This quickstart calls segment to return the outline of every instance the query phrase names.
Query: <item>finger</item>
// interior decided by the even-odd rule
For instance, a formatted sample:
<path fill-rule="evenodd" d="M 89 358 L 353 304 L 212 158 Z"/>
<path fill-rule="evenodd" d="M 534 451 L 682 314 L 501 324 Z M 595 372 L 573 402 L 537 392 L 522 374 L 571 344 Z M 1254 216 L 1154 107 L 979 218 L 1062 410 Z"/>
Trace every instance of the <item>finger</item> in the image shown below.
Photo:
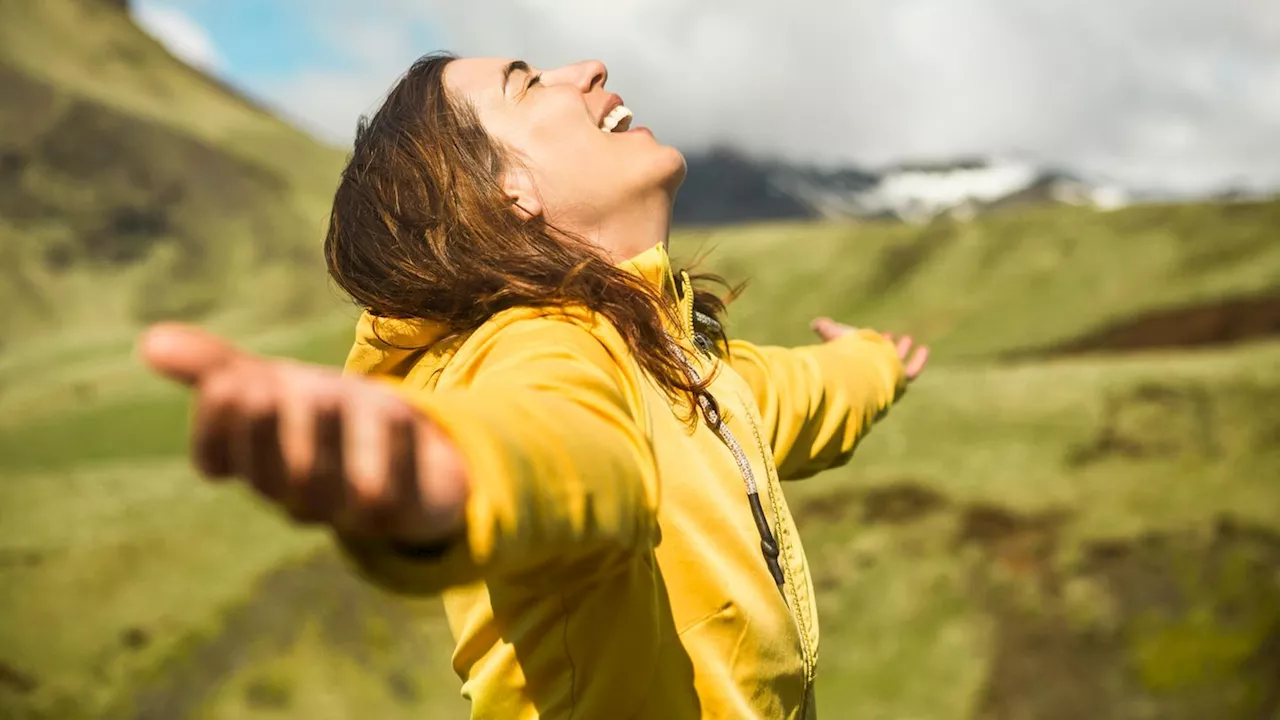
<path fill-rule="evenodd" d="M 829 341 L 835 337 L 837 331 L 836 324 L 832 319 L 825 317 L 820 317 L 814 319 L 811 323 L 811 329 L 824 341 Z"/>
<path fill-rule="evenodd" d="M 279 401 L 275 373 L 264 372 L 249 381 L 243 390 L 242 411 L 235 440 L 234 455 L 238 474 L 245 478 L 263 495 L 273 501 L 282 500 L 287 486 L 287 471 L 281 450 Z"/>
<path fill-rule="evenodd" d="M 827 317 L 820 317 L 812 320 L 811 327 L 822 340 L 828 342 L 838 338 L 855 330 L 851 327 L 837 322 Z"/>
<path fill-rule="evenodd" d="M 196 467 L 203 473 L 211 478 L 224 478 L 231 474 L 234 468 L 231 453 L 231 436 L 234 431 L 235 406 L 239 379 L 234 373 L 223 373 L 209 377 L 199 390 L 192 426 L 192 454 Z"/>
<path fill-rule="evenodd" d="M 295 368 L 283 367 L 280 372 L 279 393 L 279 450 L 285 465 L 286 491 L 292 495 L 295 488 L 301 488 L 310 476 L 315 462 L 314 454 L 315 418 L 311 385 L 312 379 L 300 372 Z"/>
<path fill-rule="evenodd" d="M 280 453 L 286 467 L 283 503 L 291 515 L 300 522 L 317 522 L 326 519 L 326 506 L 330 505 L 339 479 L 333 476 L 342 469 L 339 462 L 335 468 L 333 443 L 336 437 L 340 443 L 341 431 L 338 397 L 332 382 L 322 374 L 303 367 L 283 368 L 280 378 Z"/>
<path fill-rule="evenodd" d="M 431 472 L 421 451 L 423 446 L 420 430 L 421 422 L 411 415 L 404 423 L 398 421 L 391 427 L 389 449 L 390 453 L 388 505 L 385 514 L 375 519 L 379 522 L 369 529 L 376 531 L 380 527 L 407 541 L 430 538 L 429 531 L 432 520 L 425 511 L 426 503 L 422 489 L 431 483 Z"/>
<path fill-rule="evenodd" d="M 465 525 L 466 504 L 468 488 L 461 456 L 456 446 L 437 425 L 415 414 L 410 426 L 398 429 L 393 436 L 392 496 L 388 509 L 380 524 L 368 527 L 370 532 L 388 534 L 404 542 L 428 544 L 449 536 Z"/>
<path fill-rule="evenodd" d="M 897 340 L 896 347 L 897 353 L 900 359 L 905 361 L 914 341 L 910 335 L 905 335 Z"/>
<path fill-rule="evenodd" d="M 369 529 L 385 523 L 402 478 L 396 477 L 397 463 L 404 463 L 396 454 L 405 452 L 403 447 L 397 447 L 398 437 L 411 430 L 412 417 L 409 408 L 396 398 L 378 388 L 352 383 L 344 390 L 343 434 L 344 504 L 336 523 L 354 531 Z"/>
<path fill-rule="evenodd" d="M 145 363 L 160 374 L 187 385 L 194 385 L 205 377 L 248 355 L 219 337 L 199 329 L 174 323 L 155 325 L 143 335 L 139 344 L 139 352 Z"/>
<path fill-rule="evenodd" d="M 894 344 L 896 350 L 895 334 L 890 332 L 882 332 L 882 336 L 886 338 L 889 342 Z"/>
<path fill-rule="evenodd" d="M 416 507 L 422 508 L 423 519 L 419 521 L 420 527 L 434 540 L 449 534 L 451 530 L 465 525 L 466 504 L 469 487 L 463 459 L 457 446 L 437 424 L 421 419 L 414 423 L 417 465 L 414 475 L 413 495 L 416 500 Z"/>
<path fill-rule="evenodd" d="M 905 372 L 906 376 L 909 380 L 913 380 L 921 374 L 928 360 L 930 351 L 928 346 L 918 346 L 915 351 L 907 362 L 905 368 Z"/>
<path fill-rule="evenodd" d="M 341 399 L 335 388 L 326 387 L 320 394 L 315 408 L 314 461 L 302 504 L 304 514 L 300 519 L 306 522 L 330 522 L 339 511 L 344 497 L 343 458 L 343 411 Z"/>

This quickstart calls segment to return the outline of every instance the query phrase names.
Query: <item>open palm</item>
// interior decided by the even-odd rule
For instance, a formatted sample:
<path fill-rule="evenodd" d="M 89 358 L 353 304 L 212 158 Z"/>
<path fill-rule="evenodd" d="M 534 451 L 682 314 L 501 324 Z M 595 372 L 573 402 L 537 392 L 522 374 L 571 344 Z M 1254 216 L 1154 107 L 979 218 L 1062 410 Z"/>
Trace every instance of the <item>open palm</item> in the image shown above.
<path fill-rule="evenodd" d="M 911 335 L 900 335 L 884 332 L 882 335 L 895 344 L 899 358 L 903 362 L 904 372 L 908 381 L 913 381 L 921 374 L 929 358 L 929 347 L 924 345 L 916 345 Z M 859 329 L 837 322 L 827 317 L 819 317 L 812 322 L 812 329 L 826 342 L 830 342 Z"/>

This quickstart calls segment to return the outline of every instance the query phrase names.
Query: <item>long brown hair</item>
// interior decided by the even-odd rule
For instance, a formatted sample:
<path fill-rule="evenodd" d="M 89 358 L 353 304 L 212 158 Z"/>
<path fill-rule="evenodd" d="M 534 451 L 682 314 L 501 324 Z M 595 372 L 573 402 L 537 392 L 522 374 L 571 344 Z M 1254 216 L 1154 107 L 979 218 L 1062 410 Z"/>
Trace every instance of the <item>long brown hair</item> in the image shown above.
<path fill-rule="evenodd" d="M 519 306 L 555 308 L 584 307 L 606 318 L 617 330 L 642 369 L 676 400 L 695 408 L 694 396 L 704 391 L 710 379 L 694 381 L 687 377 L 678 351 L 666 342 L 662 321 L 675 322 L 674 305 L 641 279 L 615 266 L 596 245 L 537 220 L 524 220 L 514 213 L 499 180 L 506 160 L 500 146 L 484 131 L 472 107 L 448 95 L 442 75 L 453 55 L 431 54 L 415 62 L 371 118 L 361 118 L 350 158 L 336 192 L 324 249 L 330 274 L 340 287 L 375 317 L 428 319 L 445 323 L 453 337 L 473 331 L 497 312 Z M 725 304 L 713 291 L 697 289 L 694 307 L 717 321 L 700 328 L 721 348 L 725 342 L 719 323 Z"/>

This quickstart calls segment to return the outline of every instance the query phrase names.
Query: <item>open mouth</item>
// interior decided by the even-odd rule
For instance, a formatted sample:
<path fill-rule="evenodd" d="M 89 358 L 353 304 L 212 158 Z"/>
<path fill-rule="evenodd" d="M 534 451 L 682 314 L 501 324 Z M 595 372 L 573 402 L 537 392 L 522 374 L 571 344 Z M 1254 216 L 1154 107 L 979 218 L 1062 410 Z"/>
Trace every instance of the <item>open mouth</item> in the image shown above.
<path fill-rule="evenodd" d="M 604 133 L 625 132 L 630 128 L 634 114 L 626 107 L 622 105 L 618 105 L 603 118 L 599 127 Z"/>

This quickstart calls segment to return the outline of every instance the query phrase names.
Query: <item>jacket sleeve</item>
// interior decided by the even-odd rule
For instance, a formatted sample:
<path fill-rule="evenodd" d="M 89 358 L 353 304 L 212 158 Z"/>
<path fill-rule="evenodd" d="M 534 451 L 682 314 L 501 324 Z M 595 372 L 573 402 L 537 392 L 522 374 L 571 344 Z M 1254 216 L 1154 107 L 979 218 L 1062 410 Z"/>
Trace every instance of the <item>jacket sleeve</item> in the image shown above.
<path fill-rule="evenodd" d="M 799 480 L 848 462 L 856 445 L 897 398 L 905 387 L 904 369 L 892 343 L 876 332 L 864 329 L 820 345 L 795 348 L 765 347 L 738 340 L 729 342 L 729 363 L 747 381 L 759 406 L 781 480 Z"/>
<path fill-rule="evenodd" d="M 474 350 L 448 386 L 429 391 L 402 386 L 401 392 L 456 442 L 467 470 L 469 495 L 465 510 L 465 534 L 437 553 L 404 553 L 381 543 L 340 539 L 341 545 L 367 578 L 394 592 L 424 594 L 499 575 L 516 582 L 537 582 L 553 566 L 606 570 L 610 560 L 648 549 L 656 543 L 657 470 L 642 417 L 638 383 L 629 360 L 615 357 L 579 322 L 549 317 L 517 321 L 474 343 Z"/>

